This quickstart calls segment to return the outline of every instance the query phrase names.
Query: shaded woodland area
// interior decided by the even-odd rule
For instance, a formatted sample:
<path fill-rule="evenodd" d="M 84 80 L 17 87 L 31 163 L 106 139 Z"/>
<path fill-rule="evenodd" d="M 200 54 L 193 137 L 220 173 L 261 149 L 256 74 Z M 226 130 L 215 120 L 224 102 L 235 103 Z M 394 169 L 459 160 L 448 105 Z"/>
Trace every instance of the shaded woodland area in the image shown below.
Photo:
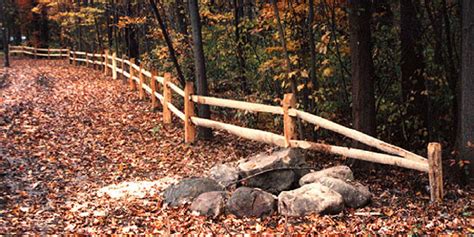
<path fill-rule="evenodd" d="M 184 88 L 187 82 L 194 82 L 196 96 L 210 96 L 285 107 L 287 93 L 295 94 L 295 108 L 322 117 L 424 156 L 429 142 L 438 142 L 442 145 L 443 173 L 446 186 L 445 203 L 438 206 L 429 204 L 426 196 L 430 191 L 425 178 L 403 169 L 384 170 L 384 166 L 354 160 L 323 160 L 319 153 L 313 161 L 317 168 L 327 168 L 329 164 L 346 163 L 356 170 L 357 178 L 374 190 L 373 204 L 362 211 L 346 210 L 338 217 L 311 216 L 301 221 L 294 219 L 295 231 L 309 231 L 307 223 L 322 222 L 315 232 L 334 233 L 450 233 L 458 231 L 473 233 L 472 213 L 472 188 L 474 153 L 474 2 L 467 0 L 411 0 L 389 1 L 353 0 L 349 1 L 323 0 L 295 1 L 259 0 L 154 0 L 68 1 L 0 0 L 0 9 L 5 65 L 12 64 L 9 72 L 5 66 L 0 77 L 0 103 L 6 101 L 0 122 L 2 135 L 0 155 L 15 157 L 25 153 L 40 157 L 43 163 L 32 165 L 30 159 L 9 170 L 23 178 L 10 177 L 6 181 L 24 180 L 21 171 L 27 166 L 36 174 L 45 169 L 40 165 L 55 166 L 50 170 L 59 170 L 58 157 L 80 164 L 71 173 L 92 165 L 94 182 L 79 180 L 67 172 L 64 185 L 78 185 L 84 182 L 94 189 L 132 178 L 157 179 L 167 175 L 183 177 L 198 175 L 216 163 L 234 161 L 240 157 L 269 149 L 267 145 L 230 137 L 210 128 L 198 127 L 199 140 L 194 147 L 188 147 L 179 140 L 176 124 L 172 126 L 153 125 L 153 111 L 144 109 L 143 94 L 138 101 L 117 82 L 110 83 L 110 88 L 95 74 L 52 60 L 36 64 L 28 59 L 8 56 L 7 45 L 63 49 L 87 52 L 111 53 L 122 59 L 122 69 L 125 58 L 156 74 L 173 73 L 172 82 Z M 12 216 L 23 214 L 32 220 L 48 212 L 74 215 L 75 205 L 97 208 L 97 212 L 81 212 L 78 220 L 61 220 L 55 228 L 67 228 L 66 232 L 99 233 L 131 232 L 120 229 L 126 225 L 119 220 L 119 229 L 107 228 L 107 224 L 115 226 L 117 214 L 102 216 L 102 210 L 109 214 L 116 203 L 103 208 L 104 198 L 99 203 L 89 194 L 73 204 L 67 199 L 67 210 L 58 211 L 52 204 L 51 209 L 30 214 L 31 207 L 20 204 L 31 199 L 20 192 L 8 200 L 17 200 L 15 209 L 8 210 L 8 222 L 15 223 L 10 231 L 55 232 L 52 227 L 37 223 L 27 228 Z M 287 218 L 273 217 L 257 223 L 223 218 L 215 223 L 193 217 L 183 220 L 187 212 L 181 208 L 164 213 L 149 209 L 149 203 L 135 203 L 156 221 L 148 225 L 136 215 L 137 211 L 125 200 L 127 226 L 137 226 L 138 233 L 170 226 L 165 233 L 181 232 L 193 225 L 221 233 L 234 233 L 239 230 L 277 229 L 289 233 Z M 73 136 L 84 136 L 74 128 L 67 128 L 68 121 L 79 127 L 87 124 L 105 132 L 108 125 L 93 115 L 95 110 L 114 127 L 97 137 L 92 150 L 81 153 L 87 160 L 81 161 L 66 156 L 77 152 L 69 146 L 64 147 L 54 142 L 48 145 L 56 152 L 41 153 L 42 142 L 34 141 L 31 148 L 23 147 L 36 137 L 49 136 L 27 126 L 37 120 L 17 121 L 40 109 L 50 123 L 52 113 L 69 120 L 60 122 L 60 129 L 42 125 L 56 136 L 71 138 L 72 146 L 86 146 Z M 196 116 L 286 135 L 285 117 L 212 107 L 204 103 L 196 103 Z M 367 146 L 299 119 L 295 119 L 295 139 L 372 150 Z M 133 141 L 150 142 L 141 149 L 127 141 L 126 129 Z M 393 211 L 409 202 L 408 221 L 403 211 Z M 410 218 L 419 215 L 427 216 L 430 221 L 417 222 Z M 108 146 L 119 147 L 127 156 L 127 162 L 121 159 L 122 155 Z M 70 84 L 80 89 L 73 93 L 77 98 L 67 95 Z M 66 188 L 51 192 L 67 196 L 71 191 Z M 27 183 L 41 187 L 40 181 L 29 178 Z M 153 205 L 162 206 L 162 200 L 152 197 Z M 166 137 L 166 146 L 156 141 L 156 137 Z M 108 171 L 118 177 L 101 179 Z M 81 187 L 74 187 L 75 193 L 88 193 Z M 186 100 L 174 98 L 183 108 Z M 26 102 L 13 105 L 23 95 Z M 31 89 L 38 98 L 28 94 L 25 88 Z M 55 99 L 48 98 L 48 91 L 52 91 Z M 48 170 L 43 178 L 55 175 Z M 58 97 L 60 101 L 56 109 L 54 102 Z M 355 222 L 364 223 L 362 230 Z M 30 82 L 23 82 L 19 78 L 28 78 Z M 403 223 L 403 227 L 396 229 L 397 223 Z M 139 135 L 139 130 L 145 131 L 145 136 Z M 152 169 L 159 170 L 162 174 L 153 173 Z M 138 108 L 128 107 L 137 102 Z M 31 68 L 33 74 L 24 73 Z"/>

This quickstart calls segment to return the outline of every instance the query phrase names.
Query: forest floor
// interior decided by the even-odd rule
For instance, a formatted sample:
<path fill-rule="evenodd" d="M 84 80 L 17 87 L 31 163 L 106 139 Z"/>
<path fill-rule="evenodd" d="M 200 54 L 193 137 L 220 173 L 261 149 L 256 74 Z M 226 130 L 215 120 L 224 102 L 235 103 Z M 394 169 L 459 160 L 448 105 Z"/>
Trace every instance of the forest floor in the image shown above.
<path fill-rule="evenodd" d="M 374 194 L 374 200 L 366 207 L 358 210 L 348 209 L 337 215 L 314 215 L 302 218 L 288 218 L 276 215 L 263 219 L 246 218 L 238 219 L 231 215 L 211 219 L 191 215 L 187 207 L 173 208 L 163 208 L 159 191 L 163 185 L 185 177 L 199 176 L 217 163 L 239 160 L 255 153 L 271 149 L 270 146 L 241 139 L 223 132 L 215 132 L 216 138 L 211 141 L 199 141 L 193 145 L 184 144 L 182 123 L 176 119 L 171 126 L 162 126 L 161 111 L 152 111 L 148 100 L 139 100 L 138 93 L 129 90 L 126 83 L 106 77 L 100 71 L 68 65 L 66 61 L 13 59 L 11 68 L 0 70 L 0 233 L 20 234 L 75 233 L 193 233 L 202 232 L 218 234 L 255 233 L 363 233 L 383 234 L 404 233 L 474 233 L 473 204 L 474 190 L 470 187 L 460 187 L 447 180 L 445 202 L 438 206 L 430 204 L 427 189 L 427 174 L 385 166 L 378 166 L 363 172 L 355 172 L 356 179 L 367 185 Z M 114 184 L 129 186 L 137 184 L 149 187 L 143 190 L 134 190 L 126 196 L 116 196 L 104 195 L 104 190 L 117 188 Z M 345 161 L 316 153 L 311 155 L 311 163 L 318 168 L 330 166 Z"/>

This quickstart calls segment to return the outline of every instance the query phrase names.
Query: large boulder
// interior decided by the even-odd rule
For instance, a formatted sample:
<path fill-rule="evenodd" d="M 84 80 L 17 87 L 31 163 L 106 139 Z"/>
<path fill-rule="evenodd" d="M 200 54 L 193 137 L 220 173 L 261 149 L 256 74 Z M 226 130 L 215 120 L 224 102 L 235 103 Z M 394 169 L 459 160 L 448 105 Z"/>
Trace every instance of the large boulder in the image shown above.
<path fill-rule="evenodd" d="M 305 216 L 311 214 L 331 214 L 340 212 L 344 207 L 344 202 L 342 196 L 338 193 L 319 183 L 311 183 L 294 190 L 281 192 L 278 198 L 278 210 L 281 215 L 294 216 Z"/>
<path fill-rule="evenodd" d="M 220 214 L 224 213 L 225 208 L 226 200 L 228 196 L 226 192 L 222 191 L 214 191 L 200 194 L 192 203 L 190 207 L 191 211 L 203 216 L 208 216 L 214 218 L 218 217 Z"/>
<path fill-rule="evenodd" d="M 239 172 L 238 168 L 227 164 L 218 164 L 210 169 L 209 172 L 209 177 L 215 180 L 220 184 L 225 187 L 231 185 L 237 181 L 239 177 Z"/>
<path fill-rule="evenodd" d="M 275 211 L 276 207 L 276 202 L 275 197 L 271 194 L 267 192 L 257 189 L 245 187 L 240 187 L 234 192 L 227 202 L 226 207 L 228 211 L 238 217 L 262 217 L 269 216 Z"/>
<path fill-rule="evenodd" d="M 191 179 L 186 179 L 165 189 L 163 196 L 164 198 L 164 203 L 172 207 L 188 203 L 194 200 L 198 196 L 203 193 L 214 191 L 223 191 L 222 186 L 218 184 L 215 180 L 207 178 L 189 178 Z"/>
<path fill-rule="evenodd" d="M 343 197 L 345 205 L 352 208 L 356 208 L 364 206 L 371 200 L 372 195 L 367 187 L 357 182 L 353 182 L 349 181 L 347 182 L 340 179 L 329 177 L 323 177 L 319 179 L 319 183 L 337 192 Z"/>
<path fill-rule="evenodd" d="M 300 172 L 299 167 L 304 167 L 306 163 L 303 155 L 296 149 L 284 149 L 271 153 L 272 154 L 262 153 L 258 154 L 250 158 L 245 162 L 240 163 L 238 167 L 240 172 L 240 177 L 245 178 L 251 176 L 256 176 L 246 179 L 243 184 L 246 186 L 259 188 L 270 192 L 276 194 L 282 191 L 291 189 L 297 182 L 300 177 Z"/>
<path fill-rule="evenodd" d="M 343 180 L 353 180 L 353 174 L 351 170 L 348 166 L 336 166 L 314 172 L 309 173 L 303 176 L 299 181 L 300 186 L 302 186 L 306 184 L 318 182 L 320 178 L 325 177 L 330 177 L 337 178 Z"/>
<path fill-rule="evenodd" d="M 259 188 L 268 192 L 278 195 L 282 191 L 289 190 L 293 188 L 296 180 L 297 180 L 297 176 L 293 170 L 281 170 L 277 171 L 273 171 L 269 172 L 250 178 L 243 182 L 245 186 Z"/>

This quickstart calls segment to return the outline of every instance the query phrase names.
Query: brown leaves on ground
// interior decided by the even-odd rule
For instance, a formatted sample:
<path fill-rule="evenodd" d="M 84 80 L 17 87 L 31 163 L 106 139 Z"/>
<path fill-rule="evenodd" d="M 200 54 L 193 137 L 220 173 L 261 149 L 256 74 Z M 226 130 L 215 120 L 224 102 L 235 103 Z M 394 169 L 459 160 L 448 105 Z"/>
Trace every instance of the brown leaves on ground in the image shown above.
<path fill-rule="evenodd" d="M 218 234 L 237 233 L 370 233 L 378 234 L 458 232 L 473 233 L 472 205 L 473 191 L 448 184 L 445 204 L 440 207 L 428 204 L 427 175 L 386 166 L 376 168 L 370 172 L 360 172 L 359 180 L 365 180 L 375 195 L 374 202 L 364 209 L 346 211 L 335 216 L 311 216 L 303 218 L 286 218 L 275 215 L 263 220 L 249 218 L 241 220 L 228 215 L 215 220 L 192 216 L 186 207 L 174 209 L 163 208 L 160 196 L 156 193 L 134 189 L 127 197 L 113 198 L 100 192 L 105 188 L 112 187 L 116 188 L 137 182 L 160 189 L 159 181 L 200 175 L 216 163 L 238 160 L 252 154 L 270 148 L 265 145 L 237 138 L 222 132 L 218 133 L 213 141 L 199 141 L 194 145 L 184 145 L 182 122 L 175 118 L 172 125 L 166 126 L 162 124 L 161 112 L 150 111 L 150 101 L 140 101 L 137 93 L 129 90 L 125 82 L 105 77 L 101 71 L 71 66 L 63 61 L 13 59 L 11 68 L 1 70 L 0 75 L 7 75 L 1 80 L 0 93 L 0 233 L 36 233 L 40 234 L 72 232 L 79 233 L 191 233 L 202 232 Z M 313 156 L 315 168 L 342 162 L 333 158 Z"/>

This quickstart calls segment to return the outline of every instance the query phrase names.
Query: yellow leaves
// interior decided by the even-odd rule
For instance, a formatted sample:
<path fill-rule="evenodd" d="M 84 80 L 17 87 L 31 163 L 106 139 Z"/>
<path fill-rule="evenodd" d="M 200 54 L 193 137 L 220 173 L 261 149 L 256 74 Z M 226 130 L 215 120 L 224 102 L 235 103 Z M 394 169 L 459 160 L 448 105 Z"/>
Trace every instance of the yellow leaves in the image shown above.
<path fill-rule="evenodd" d="M 35 6 L 37 7 L 33 7 L 31 10 L 32 13 L 39 14 L 41 13 L 41 7 L 40 6 Z"/>
<path fill-rule="evenodd" d="M 143 24 L 146 22 L 146 18 L 144 17 L 134 17 L 122 16 L 124 17 L 120 17 L 120 19 L 117 25 L 120 28 L 124 28 L 128 26 L 129 25 L 138 25 Z"/>
<path fill-rule="evenodd" d="M 323 76 L 328 77 L 334 76 L 333 75 L 333 69 L 329 67 L 326 67 L 323 71 Z"/>

